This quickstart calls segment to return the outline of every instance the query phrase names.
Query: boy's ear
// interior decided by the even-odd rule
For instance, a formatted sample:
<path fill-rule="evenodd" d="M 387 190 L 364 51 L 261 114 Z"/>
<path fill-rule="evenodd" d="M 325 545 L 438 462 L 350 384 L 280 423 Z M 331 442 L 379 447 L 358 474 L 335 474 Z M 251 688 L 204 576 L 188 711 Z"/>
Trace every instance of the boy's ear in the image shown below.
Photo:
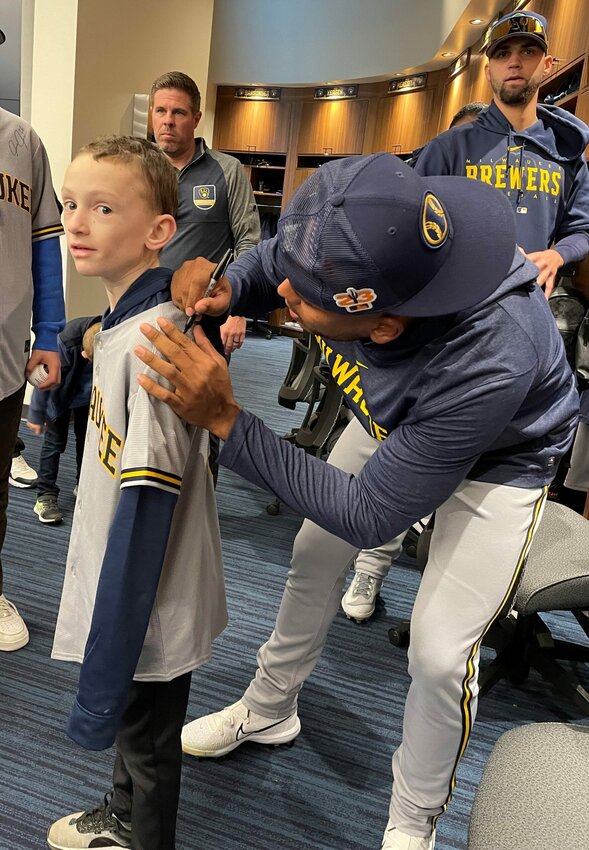
<path fill-rule="evenodd" d="M 149 234 L 146 239 L 145 244 L 149 250 L 160 251 L 174 235 L 176 231 L 176 222 L 173 216 L 169 214 L 163 214 L 157 216 L 154 220 Z"/>
<path fill-rule="evenodd" d="M 385 344 L 391 342 L 399 337 L 403 332 L 411 320 L 401 317 L 392 315 L 382 314 L 377 323 L 370 332 L 370 339 L 377 344 Z"/>

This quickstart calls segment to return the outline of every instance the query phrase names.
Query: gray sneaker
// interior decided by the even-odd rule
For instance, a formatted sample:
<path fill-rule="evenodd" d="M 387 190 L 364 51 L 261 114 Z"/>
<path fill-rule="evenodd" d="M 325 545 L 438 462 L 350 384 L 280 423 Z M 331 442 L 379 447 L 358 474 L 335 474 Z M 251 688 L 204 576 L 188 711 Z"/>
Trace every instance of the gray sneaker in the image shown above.
<path fill-rule="evenodd" d="M 37 499 L 34 507 L 34 511 L 38 516 L 39 520 L 43 523 L 50 524 L 59 524 L 63 519 L 63 515 L 61 509 L 59 508 L 56 495 L 51 494 L 44 494 Z"/>
<path fill-rule="evenodd" d="M 344 611 L 348 619 L 354 620 L 358 623 L 363 622 L 371 617 L 374 613 L 376 605 L 376 599 L 382 586 L 382 581 L 374 578 L 360 570 L 355 570 L 353 579 L 347 591 L 343 596 L 341 604 Z"/>

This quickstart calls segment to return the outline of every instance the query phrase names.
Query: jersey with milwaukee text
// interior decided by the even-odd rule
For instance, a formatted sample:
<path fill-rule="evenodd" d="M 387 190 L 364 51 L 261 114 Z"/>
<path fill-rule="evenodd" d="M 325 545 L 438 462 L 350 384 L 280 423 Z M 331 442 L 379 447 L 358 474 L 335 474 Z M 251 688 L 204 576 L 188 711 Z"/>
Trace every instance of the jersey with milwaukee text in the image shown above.
<path fill-rule="evenodd" d="M 99 333 L 95 339 L 94 374 L 86 442 L 62 596 L 52 657 L 82 662 L 93 613 L 96 592 L 109 535 L 116 533 L 116 514 L 122 489 L 148 486 L 177 496 L 162 572 L 135 678 L 141 680 L 168 681 L 204 663 L 210 655 L 212 640 L 227 624 L 220 539 L 212 478 L 208 465 L 208 431 L 186 424 L 167 405 L 150 397 L 137 383 L 138 372 L 148 371 L 132 352 L 136 345 L 150 346 L 139 330 L 140 323 L 153 323 L 162 315 L 181 327 L 186 317 L 169 301 L 138 313 Z M 148 283 L 160 270 L 144 275 Z"/>
<path fill-rule="evenodd" d="M 30 331 L 33 302 L 32 243 L 58 236 L 63 232 L 46 152 L 36 132 L 20 117 L 0 108 L 0 255 L 2 263 L 1 281 L 0 338 L 0 399 L 13 393 L 24 384 L 24 369 L 30 353 Z"/>

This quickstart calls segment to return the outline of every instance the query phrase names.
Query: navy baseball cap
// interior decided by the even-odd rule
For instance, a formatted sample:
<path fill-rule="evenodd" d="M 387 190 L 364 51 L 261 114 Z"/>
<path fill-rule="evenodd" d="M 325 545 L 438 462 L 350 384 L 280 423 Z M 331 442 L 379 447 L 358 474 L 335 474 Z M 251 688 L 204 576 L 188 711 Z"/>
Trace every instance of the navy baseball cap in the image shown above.
<path fill-rule="evenodd" d="M 310 304 L 344 315 L 374 310 L 412 317 L 444 315 L 472 307 L 490 296 L 508 274 L 516 249 L 514 212 L 502 192 L 478 181 L 456 176 L 422 177 L 400 159 L 386 152 L 364 157 L 350 157 L 323 164 L 296 192 L 279 220 L 277 235 L 277 265 L 296 291 Z"/>
<path fill-rule="evenodd" d="M 6 39 L 4 32 L 1 29 L 0 31 L 0 45 L 4 43 Z"/>
<path fill-rule="evenodd" d="M 540 44 L 544 52 L 548 51 L 547 19 L 536 12 L 518 11 L 506 15 L 498 20 L 492 27 L 489 34 L 489 41 L 486 51 L 488 58 L 492 56 L 499 44 L 513 37 L 526 37 Z"/>

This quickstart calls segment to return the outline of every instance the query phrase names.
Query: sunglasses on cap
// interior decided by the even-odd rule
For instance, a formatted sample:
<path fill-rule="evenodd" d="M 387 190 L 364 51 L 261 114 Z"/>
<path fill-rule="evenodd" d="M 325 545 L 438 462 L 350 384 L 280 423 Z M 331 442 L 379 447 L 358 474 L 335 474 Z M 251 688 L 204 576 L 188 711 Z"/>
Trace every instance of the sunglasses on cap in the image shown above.
<path fill-rule="evenodd" d="M 545 24 L 537 17 L 530 15 L 522 14 L 509 17 L 497 22 L 490 32 L 489 44 L 487 50 L 489 56 L 500 43 L 511 37 L 522 36 L 529 36 L 542 45 L 546 51 L 548 47 L 548 38 Z"/>

